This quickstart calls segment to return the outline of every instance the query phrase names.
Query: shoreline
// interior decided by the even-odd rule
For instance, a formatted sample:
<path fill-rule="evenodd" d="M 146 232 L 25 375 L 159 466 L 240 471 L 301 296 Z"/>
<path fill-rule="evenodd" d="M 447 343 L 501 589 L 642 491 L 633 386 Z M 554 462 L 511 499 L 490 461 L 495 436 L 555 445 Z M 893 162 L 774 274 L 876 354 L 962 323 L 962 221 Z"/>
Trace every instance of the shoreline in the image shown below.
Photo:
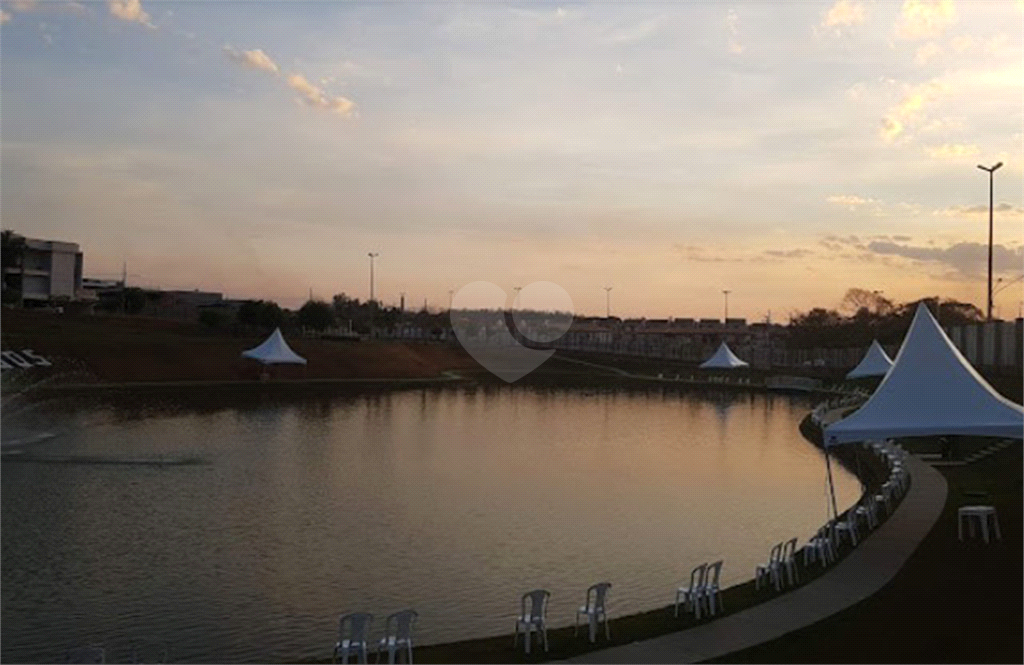
<path fill-rule="evenodd" d="M 785 587 L 782 592 L 754 589 L 755 581 L 751 578 L 721 590 L 726 610 L 717 614 L 714 619 L 695 620 L 687 614 L 675 619 L 672 605 L 662 606 L 640 612 L 609 618 L 613 639 L 607 642 L 599 641 L 593 644 L 575 636 L 571 626 L 548 627 L 551 652 L 535 651 L 528 656 L 520 650 L 511 649 L 513 633 L 414 646 L 414 663 L 483 663 L 550 662 L 585 656 L 590 653 L 673 634 L 712 624 L 718 620 L 775 600 L 803 588 L 831 571 L 857 549 L 846 546 L 838 551 L 836 560 L 827 568 L 814 565 L 808 567 L 798 562 L 800 581 L 796 586 Z M 833 451 L 833 457 L 860 481 L 866 492 L 875 492 L 889 473 L 877 458 L 859 446 L 843 446 L 850 450 Z M 809 444 L 821 448 L 820 436 L 815 440 L 811 435 L 814 427 L 810 411 L 801 421 L 798 431 Z M 903 502 L 902 496 L 894 506 L 893 511 L 881 520 L 876 530 L 888 521 Z M 327 658 L 295 662 L 326 663 L 333 662 Z"/>

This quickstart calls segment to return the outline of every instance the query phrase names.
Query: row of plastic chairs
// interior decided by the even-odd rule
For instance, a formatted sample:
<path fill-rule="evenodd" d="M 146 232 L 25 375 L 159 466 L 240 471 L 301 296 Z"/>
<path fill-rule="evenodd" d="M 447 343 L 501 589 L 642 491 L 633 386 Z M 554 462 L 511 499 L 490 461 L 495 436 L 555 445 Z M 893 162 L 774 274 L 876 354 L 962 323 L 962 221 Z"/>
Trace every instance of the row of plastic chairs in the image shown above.
<path fill-rule="evenodd" d="M 359 662 L 367 663 L 369 636 L 374 617 L 371 613 L 350 613 L 341 616 L 339 620 L 339 633 L 338 640 L 334 648 L 334 663 L 340 657 L 342 663 L 347 663 L 350 655 L 358 658 Z M 385 647 L 388 652 L 388 663 L 395 663 L 398 655 L 404 650 L 407 656 L 407 662 L 411 664 L 413 660 L 413 647 L 412 632 L 418 613 L 414 610 L 408 609 L 391 614 L 387 617 L 385 625 L 385 635 L 378 641 L 377 658 L 378 663 Z"/>
<path fill-rule="evenodd" d="M 720 577 L 723 564 L 723 560 L 719 560 L 713 563 L 704 563 L 694 568 L 691 572 L 689 585 L 677 588 L 675 600 L 674 615 L 678 618 L 680 605 L 685 604 L 687 610 L 693 613 L 696 619 L 700 619 L 702 611 L 705 607 L 709 616 L 714 616 L 716 603 L 720 611 L 724 611 L 724 605 L 722 601 L 720 589 Z"/>
<path fill-rule="evenodd" d="M 834 561 L 836 549 L 846 540 L 854 548 L 862 538 L 861 523 L 866 531 L 874 530 L 880 522 L 880 509 L 884 507 L 887 515 L 891 514 L 894 505 L 904 494 L 909 484 L 909 475 L 902 465 L 907 453 L 898 445 L 888 440 L 883 442 L 866 442 L 863 447 L 873 450 L 885 464 L 889 473 L 888 479 L 881 485 L 879 493 L 875 494 L 871 493 L 865 495 L 858 504 L 849 510 L 844 518 L 822 528 L 804 549 L 804 563 L 810 563 L 817 560 L 824 566 Z"/>
<path fill-rule="evenodd" d="M 546 589 L 535 589 L 524 594 L 521 599 L 520 613 L 516 620 L 513 648 L 517 645 L 521 630 L 524 634 L 525 653 L 530 654 L 534 631 L 542 641 L 545 651 L 549 650 L 547 631 L 547 608 L 552 594 Z M 586 592 L 585 604 L 578 609 L 575 617 L 574 636 L 578 634 L 581 617 L 586 617 L 588 621 L 590 642 L 595 642 L 599 625 L 603 621 L 606 640 L 611 639 L 607 613 L 607 603 L 608 593 L 612 586 L 611 582 L 602 582 L 589 586 Z"/>

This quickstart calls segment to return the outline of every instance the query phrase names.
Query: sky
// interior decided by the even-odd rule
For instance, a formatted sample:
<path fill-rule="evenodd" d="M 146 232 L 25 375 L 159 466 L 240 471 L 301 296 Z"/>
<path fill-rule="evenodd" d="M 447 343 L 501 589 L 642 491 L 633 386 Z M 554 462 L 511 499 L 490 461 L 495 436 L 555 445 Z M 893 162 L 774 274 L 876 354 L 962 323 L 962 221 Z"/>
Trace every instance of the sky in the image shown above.
<path fill-rule="evenodd" d="M 129 285 L 222 291 L 227 297 L 271 299 L 295 308 L 309 297 L 369 296 L 369 252 L 375 252 L 375 296 L 384 303 L 447 306 L 449 293 L 477 280 L 492 282 L 506 291 L 540 281 L 562 286 L 578 314 L 605 314 L 607 285 L 613 315 L 636 317 L 722 317 L 726 289 L 730 316 L 777 321 L 815 306 L 836 307 L 849 287 L 877 290 L 897 303 L 935 294 L 985 305 L 989 177 L 975 165 L 1005 163 L 995 176 L 995 275 L 1007 284 L 1024 273 L 1024 1 L 624 2 L 285 1 L 203 2 L 1 0 L 0 27 L 0 218 L 4 227 L 31 237 L 77 242 L 84 253 L 85 277 L 118 278 L 126 263 Z M 997 315 L 1016 317 L 1024 300 L 1019 280 L 996 294 Z"/>

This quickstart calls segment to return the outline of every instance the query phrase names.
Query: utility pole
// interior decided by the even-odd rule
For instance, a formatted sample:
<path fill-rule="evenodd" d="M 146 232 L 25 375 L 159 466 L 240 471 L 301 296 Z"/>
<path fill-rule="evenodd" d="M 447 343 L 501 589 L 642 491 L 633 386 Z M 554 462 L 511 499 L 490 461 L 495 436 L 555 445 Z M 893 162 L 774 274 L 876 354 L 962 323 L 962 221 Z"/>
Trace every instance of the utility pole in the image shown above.
<path fill-rule="evenodd" d="M 727 323 L 728 319 L 728 296 L 731 290 L 726 289 L 722 291 L 724 295 L 724 323 L 728 324 Z"/>
<path fill-rule="evenodd" d="M 454 290 L 450 290 L 448 291 L 449 297 L 449 312 L 451 311 L 453 303 L 453 300 Z"/>
<path fill-rule="evenodd" d="M 371 252 L 368 255 L 370 259 L 370 301 L 371 303 L 375 302 L 374 283 L 374 262 L 375 258 L 379 256 L 379 253 Z"/>
<path fill-rule="evenodd" d="M 513 303 L 513 310 L 515 310 L 515 304 L 518 299 L 520 291 L 521 291 L 523 287 L 515 286 L 517 287 L 513 287 L 514 292 L 515 290 L 516 296 Z"/>
<path fill-rule="evenodd" d="M 988 265 L 987 300 L 987 321 L 992 321 L 993 297 L 993 226 L 994 198 L 994 172 L 1000 168 L 1003 164 L 1001 161 L 990 167 L 986 167 L 982 165 L 976 166 L 982 170 L 988 172 L 990 184 L 989 191 L 989 232 Z"/>
<path fill-rule="evenodd" d="M 610 319 L 610 294 L 613 288 L 612 286 L 607 286 L 603 288 L 606 292 L 606 318 Z"/>
<path fill-rule="evenodd" d="M 406 293 L 403 291 L 404 292 L 400 292 L 400 313 L 404 314 L 405 304 L 405 297 Z"/>
<path fill-rule="evenodd" d="M 124 260 L 123 265 L 121 287 L 121 306 L 122 314 L 126 314 L 126 279 L 127 275 L 126 268 L 126 262 Z"/>

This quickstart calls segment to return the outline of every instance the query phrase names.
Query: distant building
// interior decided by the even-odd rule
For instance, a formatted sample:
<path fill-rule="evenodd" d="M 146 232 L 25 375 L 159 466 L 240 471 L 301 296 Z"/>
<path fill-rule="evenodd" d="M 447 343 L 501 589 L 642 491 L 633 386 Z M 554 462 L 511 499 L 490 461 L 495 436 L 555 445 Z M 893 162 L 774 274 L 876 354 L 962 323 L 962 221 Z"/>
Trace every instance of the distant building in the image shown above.
<path fill-rule="evenodd" d="M 222 305 L 224 301 L 223 294 L 218 292 L 208 292 L 196 290 L 191 291 L 179 290 L 167 290 L 165 291 L 149 291 L 146 304 L 142 312 L 143 314 L 162 318 L 193 319 L 197 317 L 200 309 Z"/>
<path fill-rule="evenodd" d="M 13 289 L 21 303 L 28 305 L 45 305 L 57 300 L 73 301 L 86 297 L 82 287 L 83 254 L 76 243 L 29 238 L 24 238 L 24 244 L 16 258 L 8 265 L 3 266 L 4 290 Z"/>

